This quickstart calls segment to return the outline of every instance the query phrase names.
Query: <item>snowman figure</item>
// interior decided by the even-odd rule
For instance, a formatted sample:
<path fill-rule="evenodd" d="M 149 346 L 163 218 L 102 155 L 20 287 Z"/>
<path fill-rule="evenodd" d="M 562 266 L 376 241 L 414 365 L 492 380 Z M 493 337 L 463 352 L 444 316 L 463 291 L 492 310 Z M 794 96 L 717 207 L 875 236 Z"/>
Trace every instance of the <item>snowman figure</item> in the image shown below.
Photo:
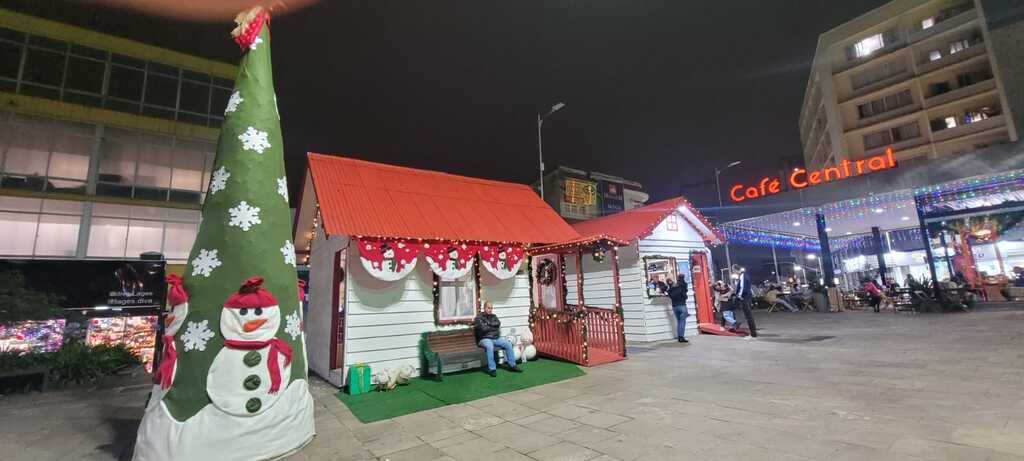
<path fill-rule="evenodd" d="M 397 265 L 395 259 L 395 251 L 387 243 L 383 243 L 380 247 L 380 251 L 382 255 L 383 259 L 381 263 L 381 269 L 387 272 L 397 272 L 398 270 Z"/>
<path fill-rule="evenodd" d="M 165 392 L 171 387 L 177 368 L 177 355 L 174 338 L 183 325 L 188 314 L 188 297 L 182 286 L 182 280 L 179 275 L 171 274 L 165 278 L 169 285 L 168 294 L 168 304 L 172 305 L 171 312 L 164 315 L 164 330 L 162 355 L 159 367 L 155 370 L 153 378 L 154 386 L 147 407 L 153 406 L 162 399 Z"/>
<path fill-rule="evenodd" d="M 508 257 L 506 249 L 503 247 L 499 247 L 498 256 L 498 268 L 504 271 L 509 271 L 509 267 L 507 259 Z"/>
<path fill-rule="evenodd" d="M 276 337 L 281 322 L 278 301 L 270 292 L 262 287 L 263 278 L 253 277 L 244 281 L 239 291 L 228 298 L 221 313 L 220 326 L 225 346 L 216 356 L 209 370 L 207 380 L 207 393 L 215 406 L 229 414 L 239 416 L 251 416 L 265 412 L 278 402 L 282 386 L 286 386 L 291 374 L 292 348 Z"/>
<path fill-rule="evenodd" d="M 459 259 L 458 249 L 452 245 L 448 250 L 447 257 L 444 268 L 445 272 L 457 272 L 461 269 L 458 268 L 459 262 L 458 257 Z"/>

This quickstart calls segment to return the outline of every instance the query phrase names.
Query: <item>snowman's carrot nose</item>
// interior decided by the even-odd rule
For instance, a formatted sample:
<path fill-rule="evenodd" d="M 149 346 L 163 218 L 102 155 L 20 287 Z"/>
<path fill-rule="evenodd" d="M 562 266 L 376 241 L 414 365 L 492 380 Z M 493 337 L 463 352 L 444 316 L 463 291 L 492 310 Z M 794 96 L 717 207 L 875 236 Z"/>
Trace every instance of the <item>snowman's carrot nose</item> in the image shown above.
<path fill-rule="evenodd" d="M 254 331 L 260 327 L 267 322 L 267 319 L 253 319 L 255 320 L 248 321 L 243 324 L 243 331 L 248 333 Z"/>

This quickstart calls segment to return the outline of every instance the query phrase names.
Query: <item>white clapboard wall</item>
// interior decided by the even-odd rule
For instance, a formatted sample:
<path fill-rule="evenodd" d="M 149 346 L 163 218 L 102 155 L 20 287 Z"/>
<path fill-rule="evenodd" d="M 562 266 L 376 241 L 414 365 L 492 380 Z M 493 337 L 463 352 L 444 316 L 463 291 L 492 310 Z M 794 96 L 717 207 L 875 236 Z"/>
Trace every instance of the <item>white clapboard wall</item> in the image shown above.
<path fill-rule="evenodd" d="M 669 218 L 658 224 L 652 233 L 638 242 L 641 263 L 639 269 L 643 273 L 642 260 L 644 256 L 663 256 L 674 257 L 679 261 L 688 260 L 692 251 L 709 251 L 700 233 L 689 224 L 680 213 L 675 212 L 675 230 L 669 230 Z M 646 341 L 655 341 L 675 338 L 676 320 L 668 297 L 647 297 L 645 292 L 642 298 L 645 309 Z M 689 314 L 687 318 L 686 335 L 689 336 L 698 334 L 695 303 L 691 285 L 687 303 Z M 689 273 L 687 279 L 690 280 Z"/>
<path fill-rule="evenodd" d="M 343 373 L 328 370 L 330 335 L 332 292 L 334 255 L 349 239 L 336 237 L 326 240 L 318 233 L 311 252 L 310 265 L 310 304 L 307 322 L 307 342 L 312 370 L 338 386 L 346 381 L 348 368 L 357 363 L 367 363 L 372 370 L 393 369 L 409 364 L 419 369 L 421 365 L 420 340 L 424 332 L 456 328 L 468 328 L 468 326 L 436 326 L 434 319 L 433 277 L 428 265 L 420 256 L 415 270 L 400 281 L 388 282 L 377 279 L 366 272 L 359 260 L 357 251 L 351 249 L 346 266 L 345 368 Z M 530 300 L 528 279 L 525 270 L 510 280 L 499 280 L 481 267 L 481 298 L 493 302 L 495 312 L 502 321 L 502 335 L 517 336 L 527 329 Z"/>
<path fill-rule="evenodd" d="M 646 341 L 644 318 L 644 306 L 642 300 L 643 279 L 642 268 L 638 263 L 636 247 L 632 244 L 618 249 L 619 259 L 621 294 L 624 319 L 624 329 L 627 341 Z M 584 253 L 581 257 L 584 272 L 583 287 L 585 305 L 593 307 L 613 308 L 614 304 L 613 277 L 611 271 L 611 254 L 608 253 L 602 262 L 595 262 L 591 253 Z M 577 274 L 575 256 L 569 253 L 566 257 L 566 302 L 573 304 L 578 304 L 577 287 Z"/>

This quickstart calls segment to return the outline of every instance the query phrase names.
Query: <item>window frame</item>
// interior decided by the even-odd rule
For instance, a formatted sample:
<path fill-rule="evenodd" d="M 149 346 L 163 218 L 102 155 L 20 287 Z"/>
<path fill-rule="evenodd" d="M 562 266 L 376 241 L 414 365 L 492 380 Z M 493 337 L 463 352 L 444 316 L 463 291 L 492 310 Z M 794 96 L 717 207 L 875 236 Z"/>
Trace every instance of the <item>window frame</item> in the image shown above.
<path fill-rule="evenodd" d="M 454 325 L 473 325 L 475 318 L 480 313 L 481 295 L 479 255 L 474 255 L 473 264 L 469 274 L 457 279 L 445 280 L 432 271 L 434 304 L 433 309 L 435 325 L 441 326 Z M 447 283 L 453 284 L 457 288 L 456 293 L 465 285 L 459 286 L 458 284 L 470 283 L 472 290 L 472 313 L 468 316 L 463 317 L 447 318 L 442 317 L 441 307 L 443 302 L 442 295 L 443 291 L 442 288 Z"/>
<path fill-rule="evenodd" d="M 663 298 L 668 296 L 668 292 L 664 293 L 652 292 L 650 285 L 652 274 L 650 269 L 651 263 L 661 262 L 662 261 L 667 264 L 668 270 L 654 272 L 657 274 L 666 274 L 666 281 L 670 276 L 678 277 L 678 263 L 677 258 L 673 256 L 657 255 L 646 255 L 642 258 L 644 269 L 644 280 L 643 278 L 645 296 L 649 299 Z"/>

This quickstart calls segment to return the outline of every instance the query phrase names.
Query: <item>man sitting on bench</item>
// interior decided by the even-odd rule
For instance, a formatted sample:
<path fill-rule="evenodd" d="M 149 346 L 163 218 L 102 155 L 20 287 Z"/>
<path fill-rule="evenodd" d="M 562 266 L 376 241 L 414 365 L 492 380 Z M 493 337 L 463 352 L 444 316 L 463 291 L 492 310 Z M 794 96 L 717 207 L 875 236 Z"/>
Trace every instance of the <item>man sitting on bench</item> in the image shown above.
<path fill-rule="evenodd" d="M 496 365 L 494 357 L 494 350 L 495 346 L 502 348 L 505 352 L 505 358 L 509 371 L 518 373 L 522 371 L 515 365 L 516 361 L 513 345 L 507 340 L 500 337 L 500 320 L 493 312 L 493 306 L 491 302 L 487 300 L 484 304 L 482 313 L 478 314 L 474 321 L 474 328 L 479 346 L 485 349 L 486 353 L 488 369 L 486 373 L 492 377 L 496 377 Z"/>

